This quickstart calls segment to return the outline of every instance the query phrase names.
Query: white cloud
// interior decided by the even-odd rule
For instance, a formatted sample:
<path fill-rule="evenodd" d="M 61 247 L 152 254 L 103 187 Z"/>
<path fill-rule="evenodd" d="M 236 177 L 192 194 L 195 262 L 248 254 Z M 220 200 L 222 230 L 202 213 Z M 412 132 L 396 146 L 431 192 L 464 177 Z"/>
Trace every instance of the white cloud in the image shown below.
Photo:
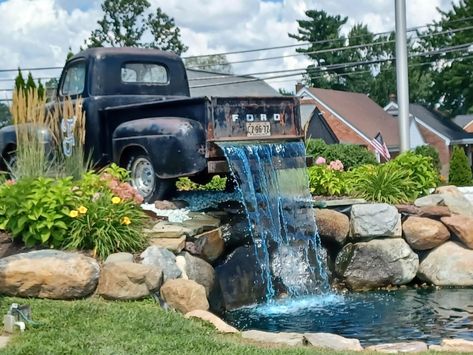
<path fill-rule="evenodd" d="M 314 8 L 314 0 L 284 0 L 275 2 L 255 0 L 148 0 L 155 6 L 159 6 L 174 19 L 182 31 L 182 37 L 189 50 L 185 55 L 194 55 L 255 48 L 278 46 L 297 43 L 288 37 L 287 32 L 295 33 L 297 29 L 297 19 L 303 19 L 305 10 Z M 0 39 L 0 69 L 17 67 L 58 66 L 63 64 L 69 45 L 76 52 L 96 26 L 96 22 L 100 17 L 100 0 L 7 0 L 0 3 Z M 360 22 L 366 23 L 373 32 L 385 31 L 394 29 L 394 2 L 389 0 L 318 0 L 315 8 L 325 10 L 331 14 L 337 14 L 350 17 L 347 27 Z M 450 0 L 407 0 L 407 23 L 409 27 L 422 25 L 440 17 L 435 7 L 446 9 L 450 8 Z M 249 73 L 276 70 L 302 68 L 309 63 L 303 56 L 298 56 L 269 61 L 264 61 L 235 65 L 234 68 L 237 73 Z M 271 56 L 294 54 L 294 47 L 276 50 L 227 56 L 230 61 L 234 61 Z M 296 82 L 296 78 L 272 80 L 276 86 L 291 89 Z M 35 76 L 58 75 L 58 72 L 35 72 Z M 14 73 L 0 73 L 0 78 L 13 77 Z M 0 81 L 0 88 L 11 87 L 11 83 Z M 0 91 L 0 97 L 5 96 Z"/>

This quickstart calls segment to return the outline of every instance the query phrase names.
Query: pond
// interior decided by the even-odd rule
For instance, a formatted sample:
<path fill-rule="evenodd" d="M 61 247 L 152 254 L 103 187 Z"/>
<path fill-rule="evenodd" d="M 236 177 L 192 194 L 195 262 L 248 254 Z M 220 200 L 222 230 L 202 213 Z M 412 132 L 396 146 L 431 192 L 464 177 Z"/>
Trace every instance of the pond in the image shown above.
<path fill-rule="evenodd" d="M 473 289 L 430 289 L 403 289 L 395 291 L 377 291 L 361 293 L 335 294 L 286 299 L 251 307 L 245 307 L 227 313 L 225 317 L 228 322 L 239 329 L 255 329 L 274 332 L 322 332 L 333 333 L 350 338 L 357 338 L 364 346 L 382 343 L 418 340 L 433 344 L 439 344 L 442 338 L 460 338 L 473 340 Z"/>

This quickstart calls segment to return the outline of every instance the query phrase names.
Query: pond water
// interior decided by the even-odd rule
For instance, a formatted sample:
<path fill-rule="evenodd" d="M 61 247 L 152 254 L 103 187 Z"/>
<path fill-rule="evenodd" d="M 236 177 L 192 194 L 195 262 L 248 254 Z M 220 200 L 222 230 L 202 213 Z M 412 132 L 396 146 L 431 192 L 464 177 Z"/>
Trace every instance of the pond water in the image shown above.
<path fill-rule="evenodd" d="M 255 329 L 275 332 L 279 331 L 294 332 L 326 332 L 359 339 L 363 345 L 418 340 L 433 344 L 439 344 L 442 338 L 460 338 L 473 340 L 473 289 L 443 289 L 437 290 L 433 289 L 404 289 L 396 291 L 382 291 L 359 293 L 351 293 L 343 295 L 330 294 L 281 300 L 227 312 L 225 319 L 231 324 L 239 329 Z"/>

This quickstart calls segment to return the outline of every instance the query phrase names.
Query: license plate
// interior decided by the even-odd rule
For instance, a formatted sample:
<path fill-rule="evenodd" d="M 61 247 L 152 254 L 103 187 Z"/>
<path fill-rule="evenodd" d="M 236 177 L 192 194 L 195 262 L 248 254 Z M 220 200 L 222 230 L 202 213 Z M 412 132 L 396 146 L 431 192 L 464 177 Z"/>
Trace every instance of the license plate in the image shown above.
<path fill-rule="evenodd" d="M 248 138 L 249 137 L 262 136 L 269 136 L 271 135 L 271 131 L 270 122 L 248 122 L 246 123 L 247 133 Z"/>

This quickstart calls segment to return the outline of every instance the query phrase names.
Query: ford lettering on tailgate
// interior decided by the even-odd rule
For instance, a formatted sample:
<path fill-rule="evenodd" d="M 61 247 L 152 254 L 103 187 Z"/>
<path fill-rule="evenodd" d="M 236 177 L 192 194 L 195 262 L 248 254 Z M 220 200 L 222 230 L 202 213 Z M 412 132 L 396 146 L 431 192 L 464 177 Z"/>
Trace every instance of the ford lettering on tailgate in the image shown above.
<path fill-rule="evenodd" d="M 229 98 L 212 98 L 212 110 L 211 121 L 208 122 L 208 139 L 215 141 L 229 139 L 237 140 L 254 139 L 260 137 L 267 139 L 295 138 L 299 138 L 301 134 L 300 121 L 298 107 L 296 98 L 292 97 L 238 98 L 233 97 Z"/>

